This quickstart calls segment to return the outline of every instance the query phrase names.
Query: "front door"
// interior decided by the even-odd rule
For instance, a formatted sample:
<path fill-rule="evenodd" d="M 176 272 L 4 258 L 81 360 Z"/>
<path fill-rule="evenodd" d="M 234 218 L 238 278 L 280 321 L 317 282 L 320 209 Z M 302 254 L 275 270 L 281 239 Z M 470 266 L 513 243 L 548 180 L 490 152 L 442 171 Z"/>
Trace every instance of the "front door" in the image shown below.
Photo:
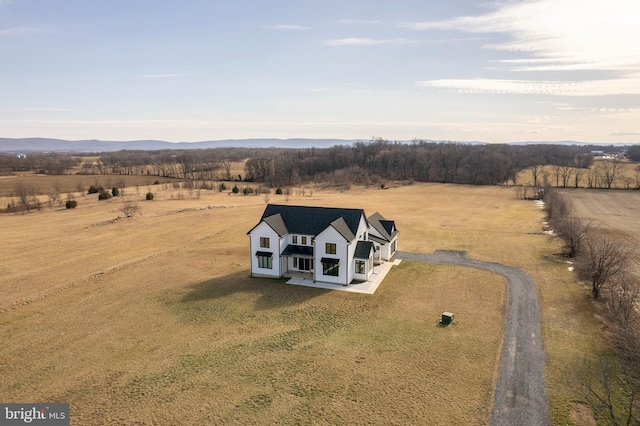
<path fill-rule="evenodd" d="M 298 262 L 299 268 L 301 270 L 307 271 L 311 271 L 312 270 L 313 260 L 312 262 L 313 259 L 304 258 L 300 258 Z"/>

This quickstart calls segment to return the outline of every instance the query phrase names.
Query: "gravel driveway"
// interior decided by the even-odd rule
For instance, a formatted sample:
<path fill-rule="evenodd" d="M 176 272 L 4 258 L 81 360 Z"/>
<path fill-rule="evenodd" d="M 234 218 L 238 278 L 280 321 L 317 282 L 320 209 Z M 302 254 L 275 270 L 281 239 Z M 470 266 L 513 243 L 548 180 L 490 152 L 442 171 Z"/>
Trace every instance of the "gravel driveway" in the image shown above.
<path fill-rule="evenodd" d="M 530 276 L 520 269 L 495 263 L 475 261 L 467 258 L 466 252 L 439 250 L 429 255 L 405 252 L 396 252 L 396 259 L 447 265 L 454 265 L 491 271 L 503 275 L 508 283 L 508 296 L 505 332 L 499 378 L 495 391 L 491 422 L 491 426 L 536 425 L 547 425 L 551 423 L 549 418 L 543 368 L 545 355 L 541 345 L 540 330 L 540 314 L 535 286 Z"/>

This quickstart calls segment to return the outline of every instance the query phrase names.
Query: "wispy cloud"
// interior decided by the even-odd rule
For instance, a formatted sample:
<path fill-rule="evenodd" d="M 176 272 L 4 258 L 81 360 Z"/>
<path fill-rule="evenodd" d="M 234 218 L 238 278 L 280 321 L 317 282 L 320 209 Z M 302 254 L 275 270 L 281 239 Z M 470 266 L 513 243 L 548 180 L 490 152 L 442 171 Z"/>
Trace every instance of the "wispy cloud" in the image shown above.
<path fill-rule="evenodd" d="M 44 29 L 40 28 L 24 26 L 19 26 L 21 27 L 16 27 L 4 29 L 0 29 L 0 36 L 11 37 L 17 37 L 26 36 L 43 33 L 47 32 Z M 0 4 L 2 4 L 2 0 L 0 0 Z"/>
<path fill-rule="evenodd" d="M 289 24 L 281 24 L 279 25 L 269 25 L 263 26 L 263 28 L 273 30 L 281 30 L 298 31 L 302 31 L 309 30 L 312 28 L 311 27 L 299 25 Z"/>
<path fill-rule="evenodd" d="M 381 22 L 378 20 L 373 20 L 353 19 L 343 19 L 339 21 L 339 23 L 344 24 L 365 24 L 363 25 L 370 24 L 376 24 Z"/>
<path fill-rule="evenodd" d="M 0 111 L 7 112 L 61 112 L 73 111 L 77 110 L 73 108 L 55 107 L 25 107 L 23 108 L 0 108 Z"/>
<path fill-rule="evenodd" d="M 464 16 L 446 20 L 429 22 L 407 23 L 403 27 L 418 30 L 457 30 L 474 33 L 507 35 L 508 40 L 484 45 L 486 49 L 510 52 L 521 57 L 491 61 L 507 66 L 506 71 L 563 72 L 561 80 L 479 79 L 447 80 L 436 80 L 417 82 L 422 86 L 467 93 L 534 94 L 561 96 L 584 96 L 635 95 L 640 93 L 640 35 L 635 16 L 630 12 L 636 5 L 636 0 L 532 0 L 499 3 L 492 12 L 476 16 Z M 576 74 L 567 74 L 567 71 L 606 71 L 608 76 L 603 79 L 583 80 Z M 564 81 L 573 76 L 574 81 Z M 492 71 L 496 67 L 486 67 Z"/>
<path fill-rule="evenodd" d="M 638 29 L 637 16 L 630 11 L 637 9 L 637 0 L 535 0 L 520 2 L 507 2 L 500 5 L 492 12 L 477 16 L 464 16 L 442 21 L 409 23 L 402 26 L 418 30 L 458 30 L 476 33 L 500 33 L 509 35 L 511 40 L 501 43 L 491 44 L 484 46 L 489 49 L 524 53 L 535 57 L 522 60 L 527 66 L 517 68 L 522 70 L 640 70 L 640 33 Z"/>
<path fill-rule="evenodd" d="M 636 136 L 640 135 L 640 131 L 636 131 L 638 132 L 620 132 L 610 133 L 611 136 Z"/>
<path fill-rule="evenodd" d="M 383 39 L 362 38 L 354 37 L 355 38 L 332 39 L 325 42 L 326 45 L 333 46 L 362 46 L 385 45 L 409 45 L 416 44 L 439 43 L 462 40 L 460 39 L 439 40 L 423 39 L 409 39 L 405 38 Z"/>
<path fill-rule="evenodd" d="M 157 79 L 174 78 L 178 78 L 187 76 L 189 74 L 183 73 L 160 73 L 158 74 L 149 74 L 139 75 L 138 78 L 147 79 Z"/>
<path fill-rule="evenodd" d="M 564 81 L 542 80 L 533 81 L 525 80 L 491 79 L 446 79 L 422 81 L 416 82 L 417 85 L 431 88 L 448 90 L 461 93 L 525 94 L 536 95 L 571 96 L 601 96 L 627 94 L 632 95 L 640 95 L 640 73 L 635 75 L 619 79 L 576 81 Z"/>

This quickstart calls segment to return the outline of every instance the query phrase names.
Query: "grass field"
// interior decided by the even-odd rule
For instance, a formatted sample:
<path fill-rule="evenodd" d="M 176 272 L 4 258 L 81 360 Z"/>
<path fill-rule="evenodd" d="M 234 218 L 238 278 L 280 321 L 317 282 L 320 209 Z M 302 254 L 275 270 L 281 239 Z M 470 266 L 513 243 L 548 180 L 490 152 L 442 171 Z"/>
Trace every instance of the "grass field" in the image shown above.
<path fill-rule="evenodd" d="M 280 280 L 249 279 L 247 231 L 257 222 L 266 203 L 262 196 L 236 196 L 205 190 L 200 195 L 154 186 L 156 200 L 147 203 L 130 187 L 125 198 L 140 205 L 142 216 L 117 220 L 122 199 L 80 198 L 76 210 L 54 209 L 28 215 L 0 215 L 2 258 L 0 266 L 0 401 L 58 401 L 71 403 L 71 424 L 240 424 L 263 423 L 296 424 L 488 424 L 501 347 L 506 286 L 501 277 L 487 272 L 405 262 L 394 268 L 373 296 L 284 285 Z M 542 312 L 543 343 L 548 354 L 546 377 L 553 423 L 571 425 L 576 391 L 571 382 L 574 363 L 580 354 L 592 355 L 608 350 L 591 312 L 588 300 L 564 264 L 553 256 L 557 248 L 541 231 L 542 212 L 530 201 L 516 200 L 513 188 L 418 184 L 387 189 L 361 189 L 342 192 L 314 189 L 312 197 L 289 197 L 290 204 L 364 208 L 369 215 L 376 211 L 395 220 L 400 231 L 399 249 L 429 253 L 437 249 L 467 250 L 471 258 L 516 266 L 530 273 L 537 285 Z M 439 314 L 447 309 L 457 314 L 453 326 L 438 327 Z M 287 202 L 285 196 L 270 195 L 270 202 Z"/>
<path fill-rule="evenodd" d="M 638 185 L 639 173 L 639 164 L 628 159 L 620 160 L 620 168 L 612 184 L 612 189 L 637 189 Z M 546 181 L 552 187 L 562 187 L 562 177 L 560 176 L 557 181 L 553 166 L 544 166 L 538 177 L 538 184 L 544 186 Z M 533 185 L 534 180 L 530 169 L 525 169 L 518 173 L 517 178 L 518 184 L 527 185 Z M 589 188 L 589 182 L 588 173 L 584 172 L 579 181 L 578 188 Z M 612 160 L 596 157 L 591 167 L 592 170 L 601 167 L 602 163 L 611 161 Z M 604 183 L 594 178 L 592 185 L 595 188 L 602 188 L 607 186 Z M 573 173 L 570 177 L 568 187 L 574 188 L 575 184 L 575 176 Z"/>

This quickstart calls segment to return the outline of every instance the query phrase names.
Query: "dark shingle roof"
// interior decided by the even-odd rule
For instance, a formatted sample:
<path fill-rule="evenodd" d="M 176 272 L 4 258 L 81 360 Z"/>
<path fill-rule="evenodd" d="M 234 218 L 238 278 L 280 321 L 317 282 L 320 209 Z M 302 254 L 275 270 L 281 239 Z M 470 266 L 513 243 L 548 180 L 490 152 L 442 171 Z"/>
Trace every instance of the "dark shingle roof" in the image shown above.
<path fill-rule="evenodd" d="M 280 255 L 285 256 L 294 256 L 309 257 L 313 258 L 313 247 L 307 246 L 291 245 L 287 245 L 287 246 Z"/>
<path fill-rule="evenodd" d="M 270 217 L 279 214 L 288 233 L 293 234 L 303 234 L 315 236 L 331 225 L 349 240 L 352 240 L 357 232 L 360 219 L 364 214 L 363 209 L 334 208 L 280 205 L 274 204 L 268 204 L 262 216 L 261 220 L 265 220 Z"/>
<path fill-rule="evenodd" d="M 355 249 L 354 258 L 359 259 L 369 259 L 373 248 L 373 242 L 369 241 L 358 241 Z"/>
<path fill-rule="evenodd" d="M 395 221 L 386 220 L 380 213 L 376 212 L 367 219 L 369 224 L 381 234 L 387 241 L 391 241 L 399 232 L 395 227 Z"/>

